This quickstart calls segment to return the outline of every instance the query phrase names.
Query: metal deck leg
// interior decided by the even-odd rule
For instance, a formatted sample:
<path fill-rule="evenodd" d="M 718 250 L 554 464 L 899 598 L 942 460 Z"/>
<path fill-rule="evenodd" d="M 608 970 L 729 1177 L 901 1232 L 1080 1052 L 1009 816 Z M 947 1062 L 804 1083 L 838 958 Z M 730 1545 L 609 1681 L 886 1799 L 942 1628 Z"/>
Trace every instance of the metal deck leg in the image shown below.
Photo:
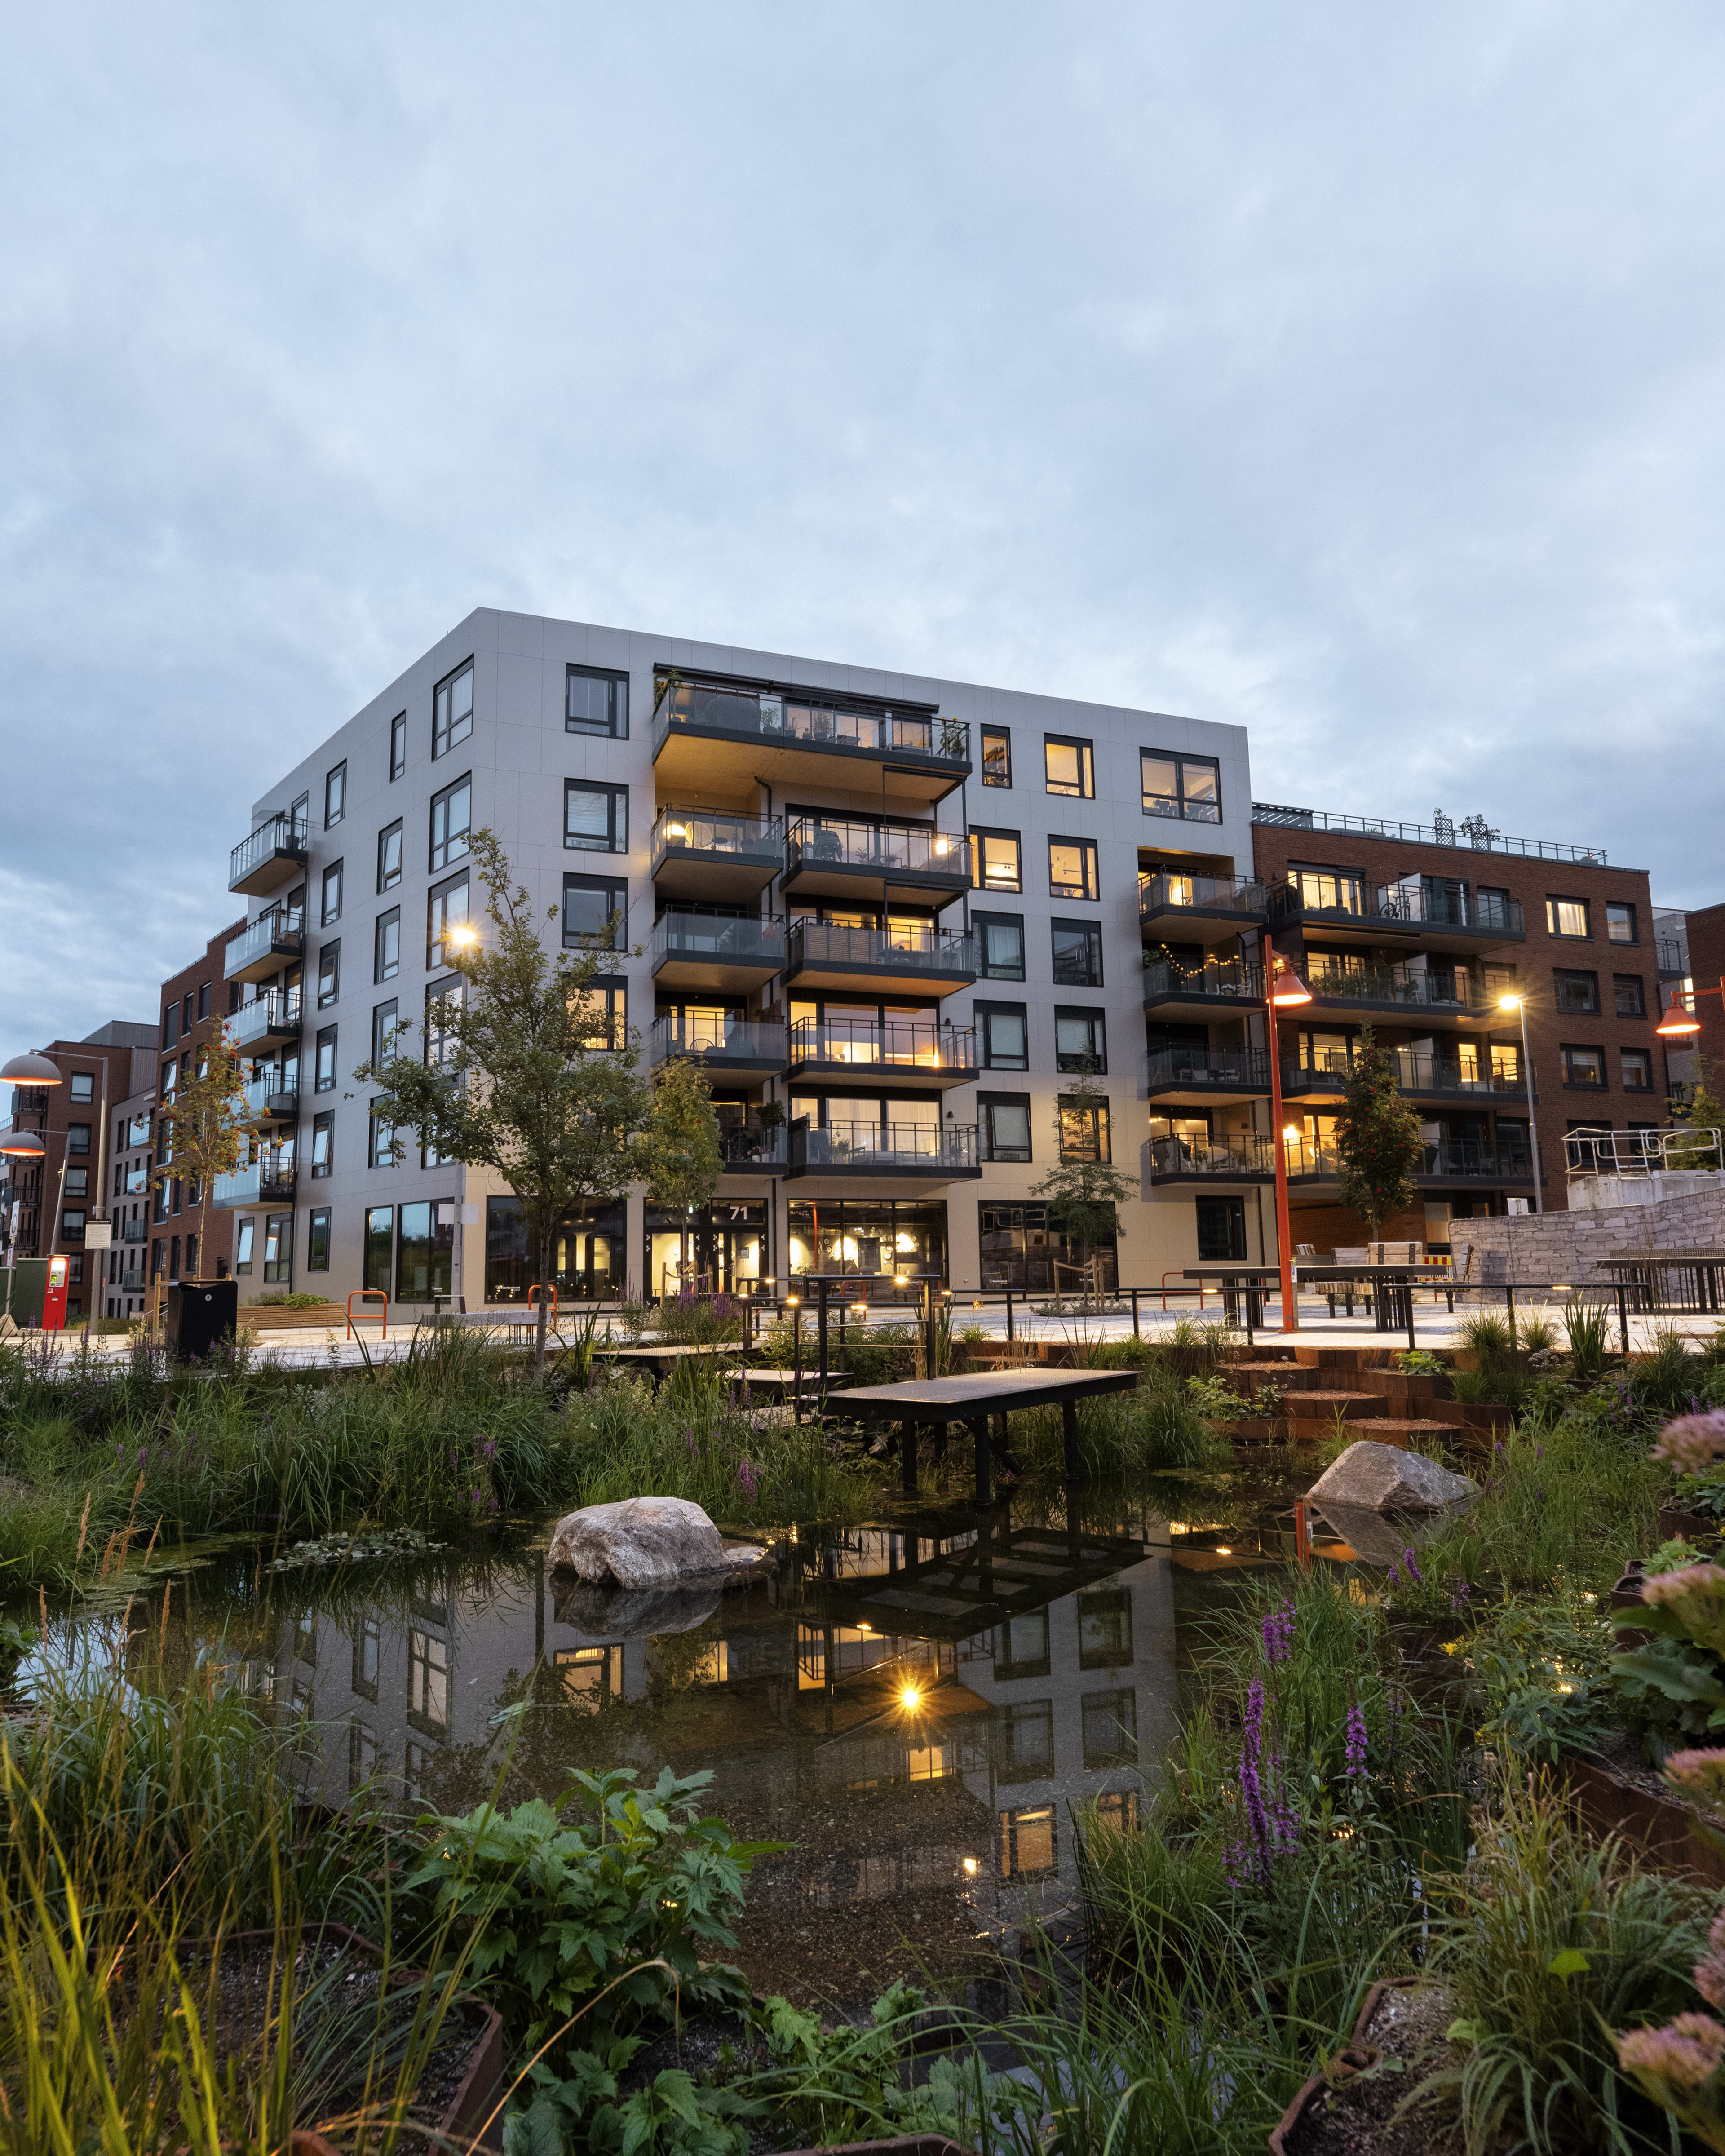
<path fill-rule="evenodd" d="M 1069 1485 L 1080 1480 L 1076 1402 L 1069 1398 L 1062 1401 L 1062 1414 L 1065 1479 Z"/>
<path fill-rule="evenodd" d="M 988 1507 L 992 1505 L 991 1457 L 987 1416 L 981 1416 L 971 1422 L 974 1445 L 975 1502 L 978 1508 Z"/>

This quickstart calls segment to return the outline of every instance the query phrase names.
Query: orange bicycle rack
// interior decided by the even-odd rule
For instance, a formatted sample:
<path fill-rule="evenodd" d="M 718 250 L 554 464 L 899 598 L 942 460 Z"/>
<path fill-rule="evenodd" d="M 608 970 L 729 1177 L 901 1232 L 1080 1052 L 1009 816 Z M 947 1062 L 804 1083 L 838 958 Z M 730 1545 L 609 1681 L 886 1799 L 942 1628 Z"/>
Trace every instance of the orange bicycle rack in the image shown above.
<path fill-rule="evenodd" d="M 347 1299 L 347 1337 L 351 1340 L 356 1337 L 354 1332 L 355 1314 L 353 1306 L 355 1300 L 377 1299 L 382 1301 L 383 1307 L 380 1316 L 380 1339 L 387 1340 L 388 1297 L 384 1291 L 362 1289 L 350 1292 Z M 372 1314 L 362 1310 L 357 1315 L 361 1322 L 367 1322 Z"/>
<path fill-rule="evenodd" d="M 529 1286 L 526 1296 L 526 1307 L 530 1313 L 536 1312 L 544 1296 L 543 1284 L 535 1283 Z M 551 1304 L 548 1323 L 550 1329 L 555 1330 L 557 1323 L 558 1305 L 558 1291 L 554 1282 L 550 1288 Z"/>

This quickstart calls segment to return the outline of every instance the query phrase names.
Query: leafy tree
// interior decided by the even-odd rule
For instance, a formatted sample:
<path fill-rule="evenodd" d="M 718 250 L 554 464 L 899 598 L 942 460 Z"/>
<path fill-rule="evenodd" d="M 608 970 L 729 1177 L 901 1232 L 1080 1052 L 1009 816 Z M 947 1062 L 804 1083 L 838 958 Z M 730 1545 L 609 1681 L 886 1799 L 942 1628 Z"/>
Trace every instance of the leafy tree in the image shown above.
<path fill-rule="evenodd" d="M 1409 1206 L 1414 1194 L 1414 1176 L 1424 1158 L 1419 1119 L 1399 1094 L 1394 1067 L 1388 1050 L 1376 1045 L 1371 1026 L 1363 1027 L 1334 1128 L 1342 1204 L 1368 1216 L 1372 1241 L 1379 1240 L 1381 1219 Z"/>
<path fill-rule="evenodd" d="M 647 1168 L 648 1193 L 655 1204 L 678 1210 L 685 1219 L 689 1209 L 710 1203 L 723 1170 L 717 1124 L 711 1105 L 710 1084 L 706 1074 L 685 1056 L 670 1058 L 655 1075 Z M 686 1276 L 687 1237 L 685 1227 L 680 1246 L 682 1271 Z"/>
<path fill-rule="evenodd" d="M 1695 1087 L 1687 1105 L 1672 1118 L 1697 1131 L 1725 1130 L 1725 1101 L 1722 1101 L 1718 1091 L 1719 1067 L 1709 1059 L 1697 1053 Z M 1719 1170 L 1721 1164 L 1719 1154 L 1712 1141 L 1697 1138 L 1670 1147 L 1667 1161 L 1673 1168 Z"/>
<path fill-rule="evenodd" d="M 1054 1126 L 1056 1163 L 1030 1194 L 1046 1201 L 1050 1217 L 1076 1249 L 1091 1250 L 1117 1233 L 1118 1207 L 1132 1195 L 1127 1178 L 1105 1158 L 1085 1157 L 1082 1138 L 1072 1152 L 1068 1150 L 1072 1133 L 1085 1134 L 1092 1126 L 1092 1110 L 1106 1110 L 1106 1096 L 1086 1070 L 1057 1101 Z"/>
<path fill-rule="evenodd" d="M 220 1034 L 199 1050 L 195 1070 L 179 1081 L 172 1101 L 162 1103 L 158 1125 L 157 1163 L 149 1178 L 151 1188 L 165 1188 L 175 1180 L 183 1180 L 198 1208 L 198 1242 L 201 1264 L 207 1245 L 207 1216 L 213 1178 L 236 1173 L 249 1158 L 252 1142 L 264 1127 L 263 1119 L 253 1112 L 247 1099 L 244 1060 Z M 161 1308 L 162 1282 L 151 1280 L 148 1321 L 152 1329 Z"/>

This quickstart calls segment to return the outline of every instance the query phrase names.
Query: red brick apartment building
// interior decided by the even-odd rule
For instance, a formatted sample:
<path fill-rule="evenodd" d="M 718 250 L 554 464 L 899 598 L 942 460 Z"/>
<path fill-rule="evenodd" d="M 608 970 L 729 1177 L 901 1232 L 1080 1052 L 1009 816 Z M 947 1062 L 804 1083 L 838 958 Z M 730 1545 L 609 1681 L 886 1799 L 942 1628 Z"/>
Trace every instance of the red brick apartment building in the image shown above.
<path fill-rule="evenodd" d="M 1536 1175 L 1520 1011 L 1502 1003 L 1510 994 L 1524 998 L 1542 1210 L 1567 1206 L 1567 1136 L 1574 1131 L 1659 1126 L 1669 1121 L 1664 1055 L 1655 1032 L 1661 1003 L 1648 875 L 1611 866 L 1596 849 L 1505 837 L 1476 819 L 1425 827 L 1255 803 L 1255 870 L 1266 886 L 1269 943 L 1301 973 L 1314 999 L 1278 1019 L 1295 1241 L 1325 1248 L 1363 1241 L 1367 1225 L 1335 1200 L 1332 1129 L 1351 1055 L 1367 1028 L 1394 1052 L 1404 1096 L 1421 1116 L 1426 1149 L 1415 1204 L 1383 1234 L 1443 1245 L 1450 1219 L 1503 1213 L 1534 1195 Z"/>
<path fill-rule="evenodd" d="M 1702 1028 L 1691 1044 L 1700 1065 L 1704 1065 L 1714 1093 L 1719 1095 L 1725 1075 L 1725 999 L 1717 992 L 1725 983 L 1725 903 L 1686 914 L 1688 978 L 1696 991 L 1692 1008 Z"/>
<path fill-rule="evenodd" d="M 178 1085 L 194 1070 L 200 1048 L 215 1037 L 240 999 L 240 984 L 224 978 L 227 946 L 246 928 L 243 916 L 213 936 L 203 953 L 162 984 L 156 1087 L 157 1114 L 171 1105 Z M 196 1186 L 177 1178 L 148 1193 L 149 1280 L 169 1284 L 182 1278 L 226 1276 L 233 1265 L 233 1214 L 209 1204 L 201 1209 Z"/>

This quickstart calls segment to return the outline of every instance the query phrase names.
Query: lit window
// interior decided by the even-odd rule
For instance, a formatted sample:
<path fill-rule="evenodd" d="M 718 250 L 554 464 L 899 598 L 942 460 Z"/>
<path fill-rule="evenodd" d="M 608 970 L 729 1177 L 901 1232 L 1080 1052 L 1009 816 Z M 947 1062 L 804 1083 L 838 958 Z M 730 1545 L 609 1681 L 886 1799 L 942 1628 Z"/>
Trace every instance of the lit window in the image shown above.
<path fill-rule="evenodd" d="M 1589 904 L 1585 900 L 1548 897 L 1547 901 L 1548 929 L 1551 936 L 1574 938 L 1588 938 L 1591 935 Z"/>
<path fill-rule="evenodd" d="M 1088 741 L 1054 736 L 1045 736 L 1045 789 L 1051 794 L 1087 798 L 1095 797 L 1092 745 Z"/>
<path fill-rule="evenodd" d="M 1146 815 L 1214 824 L 1220 821 L 1219 765 L 1215 759 L 1147 751 L 1141 752 L 1142 808 Z"/>
<path fill-rule="evenodd" d="M 1062 1161 L 1106 1163 L 1111 1160 L 1108 1106 L 1106 1101 L 1089 1101 L 1076 1096 L 1061 1096 L 1059 1102 L 1060 1152 Z"/>
<path fill-rule="evenodd" d="M 1011 784 L 1011 762 L 1010 737 L 1009 730 L 985 726 L 980 729 L 982 756 L 982 783 L 984 786 L 1009 788 Z"/>
<path fill-rule="evenodd" d="M 1604 1052 L 1599 1047 L 1565 1045 L 1560 1050 L 1563 1070 L 1563 1081 L 1566 1086 L 1582 1088 L 1599 1088 L 1606 1085 Z"/>
<path fill-rule="evenodd" d="M 973 829 L 971 835 L 973 883 L 981 890 L 1017 892 L 1022 889 L 1019 838 L 1016 832 Z"/>
<path fill-rule="evenodd" d="M 1051 838 L 1049 842 L 1049 875 L 1050 896 L 1094 901 L 1100 897 L 1096 844 L 1093 840 Z"/>

